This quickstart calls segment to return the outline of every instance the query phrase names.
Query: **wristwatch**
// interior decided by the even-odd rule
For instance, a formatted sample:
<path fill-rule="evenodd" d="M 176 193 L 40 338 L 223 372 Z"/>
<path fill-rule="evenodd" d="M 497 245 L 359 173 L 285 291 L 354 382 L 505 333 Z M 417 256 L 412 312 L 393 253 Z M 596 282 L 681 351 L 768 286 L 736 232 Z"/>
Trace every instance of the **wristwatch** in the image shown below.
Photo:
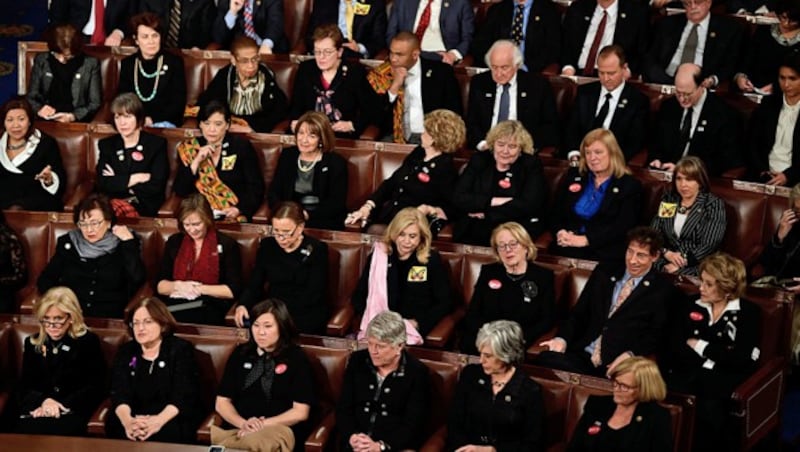
<path fill-rule="evenodd" d="M 387 451 L 389 450 L 388 446 L 382 441 L 379 441 L 380 449 L 382 452 Z"/>

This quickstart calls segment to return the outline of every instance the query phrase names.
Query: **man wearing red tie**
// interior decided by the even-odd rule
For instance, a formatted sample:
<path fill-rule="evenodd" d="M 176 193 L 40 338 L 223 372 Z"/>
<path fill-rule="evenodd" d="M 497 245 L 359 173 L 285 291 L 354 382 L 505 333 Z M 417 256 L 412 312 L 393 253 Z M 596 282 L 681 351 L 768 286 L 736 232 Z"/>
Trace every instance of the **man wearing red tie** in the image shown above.
<path fill-rule="evenodd" d="M 462 60 L 467 54 L 471 44 L 474 28 L 474 14 L 469 0 L 395 0 L 390 13 L 386 36 L 388 44 L 400 31 L 409 31 L 415 34 L 420 42 L 423 58 L 440 61 L 452 65 Z"/>
<path fill-rule="evenodd" d="M 69 23 L 82 33 L 86 42 L 96 45 L 119 46 L 128 31 L 127 20 L 136 13 L 134 0 L 52 0 L 49 12 L 49 20 L 50 24 Z"/>

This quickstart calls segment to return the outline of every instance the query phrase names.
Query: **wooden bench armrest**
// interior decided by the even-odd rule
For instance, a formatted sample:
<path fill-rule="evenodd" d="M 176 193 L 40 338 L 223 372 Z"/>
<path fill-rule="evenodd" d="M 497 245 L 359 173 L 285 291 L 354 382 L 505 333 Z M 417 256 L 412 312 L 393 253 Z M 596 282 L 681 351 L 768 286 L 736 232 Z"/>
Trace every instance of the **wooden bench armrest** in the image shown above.
<path fill-rule="evenodd" d="M 425 345 L 430 347 L 442 349 L 452 340 L 455 329 L 458 324 L 465 315 L 465 310 L 463 307 L 459 307 L 453 312 L 443 317 L 427 335 L 425 339 Z"/>
<path fill-rule="evenodd" d="M 107 398 L 101 403 L 90 418 L 87 426 L 89 436 L 105 436 L 105 422 L 110 413 L 111 407 L 111 400 Z"/>
<path fill-rule="evenodd" d="M 335 424 L 335 415 L 333 412 L 329 412 L 317 425 L 306 440 L 304 446 L 306 452 L 322 452 L 326 449 L 332 435 Z"/>
<path fill-rule="evenodd" d="M 196 434 L 198 442 L 202 444 L 211 444 L 210 431 L 212 426 L 221 426 L 223 422 L 222 418 L 215 412 L 213 412 L 206 416 L 203 421 L 198 428 Z"/>
<path fill-rule="evenodd" d="M 355 314 L 354 313 L 352 306 L 349 301 L 341 308 L 328 320 L 327 331 L 328 335 L 343 337 L 350 332 L 350 328 Z"/>

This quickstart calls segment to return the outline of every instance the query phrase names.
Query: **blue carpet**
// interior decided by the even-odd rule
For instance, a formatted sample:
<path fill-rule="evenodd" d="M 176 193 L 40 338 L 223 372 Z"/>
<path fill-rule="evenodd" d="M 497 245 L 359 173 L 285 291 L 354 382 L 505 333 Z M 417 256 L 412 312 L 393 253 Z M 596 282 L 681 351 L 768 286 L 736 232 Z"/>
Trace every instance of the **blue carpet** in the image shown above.
<path fill-rule="evenodd" d="M 0 0 L 0 103 L 4 102 L 17 93 L 17 41 L 25 41 L 38 40 L 47 23 L 47 0 Z"/>

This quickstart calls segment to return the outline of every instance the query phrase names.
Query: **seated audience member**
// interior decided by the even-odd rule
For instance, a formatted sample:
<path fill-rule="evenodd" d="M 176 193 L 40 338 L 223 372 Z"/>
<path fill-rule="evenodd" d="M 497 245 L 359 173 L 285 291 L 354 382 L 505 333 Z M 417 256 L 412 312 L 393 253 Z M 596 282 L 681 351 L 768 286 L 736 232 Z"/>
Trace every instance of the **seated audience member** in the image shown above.
<path fill-rule="evenodd" d="M 481 64 L 484 60 L 484 56 L 495 41 L 505 39 L 513 41 L 520 49 L 524 57 L 523 68 L 532 73 L 538 73 L 550 65 L 558 65 L 561 51 L 561 14 L 552 2 L 536 2 L 532 0 L 502 0 L 489 7 L 484 21 L 477 31 L 471 49 L 476 64 Z"/>
<path fill-rule="evenodd" d="M 779 94 L 781 90 L 779 76 L 779 69 L 785 59 L 788 55 L 800 53 L 800 4 L 793 0 L 776 0 L 774 12 L 779 19 L 778 23 L 768 26 L 757 26 L 754 35 L 745 42 L 744 63 L 739 67 L 742 71 L 735 75 L 734 80 L 738 88 L 744 92 L 756 92 L 766 94 Z"/>
<path fill-rule="evenodd" d="M 334 230 L 341 229 L 345 218 L 348 183 L 348 174 L 347 161 L 333 150 L 336 144 L 334 132 L 327 117 L 322 113 L 310 111 L 300 116 L 296 123 L 295 132 L 295 146 L 281 149 L 277 165 L 267 196 L 270 208 L 275 209 L 280 202 L 293 201 L 301 205 L 307 226 L 311 228 L 330 229 Z"/>
<path fill-rule="evenodd" d="M 44 211 L 63 211 L 62 197 L 67 181 L 58 145 L 53 138 L 37 129 L 33 123 L 35 116 L 31 104 L 23 97 L 16 97 L 6 102 L 0 110 L 0 116 L 3 120 L 0 138 L 0 209 Z"/>
<path fill-rule="evenodd" d="M 12 429 L 15 433 L 30 434 L 46 434 L 68 436 L 81 436 L 86 434 L 88 421 L 105 394 L 106 367 L 98 336 L 87 328 L 75 293 L 66 287 L 53 287 L 35 304 L 35 316 L 40 326 L 38 331 L 26 338 L 23 347 L 22 370 L 16 394 L 16 409 L 13 414 L 18 419 Z"/>
<path fill-rule="evenodd" d="M 613 131 L 627 162 L 643 149 L 649 111 L 649 99 L 636 88 L 626 82 L 628 68 L 625 54 L 620 46 L 614 45 L 602 48 L 597 58 L 597 69 L 599 81 L 579 86 L 569 122 L 565 134 L 565 151 L 577 151 L 584 136 L 590 131 L 597 128 L 604 128 Z"/>
<path fill-rule="evenodd" d="M 499 123 L 490 130 L 486 137 L 488 150 L 475 153 L 458 179 L 454 189 L 453 202 L 459 214 L 454 227 L 454 240 L 460 243 L 487 245 L 493 229 L 501 223 L 512 221 L 520 223 L 533 238 L 544 232 L 546 189 L 541 161 L 534 154 L 533 139 L 521 122 L 508 120 Z"/>
<path fill-rule="evenodd" d="M 446 2 L 439 2 L 416 0 L 394 0 L 389 17 L 386 37 L 389 42 L 400 32 L 407 31 L 414 33 L 419 40 L 423 58 L 436 60 L 451 65 L 455 65 L 467 55 L 473 38 L 475 18 L 470 1 L 466 0 L 450 0 Z"/>
<path fill-rule="evenodd" d="M 662 102 L 657 117 L 656 129 L 649 148 L 650 167 L 666 171 L 672 171 L 676 162 L 683 156 L 691 155 L 699 157 L 704 163 L 711 177 L 718 177 L 726 170 L 743 165 L 738 143 L 739 131 L 739 121 L 734 110 L 715 94 L 709 91 L 702 83 L 700 67 L 691 63 L 680 65 L 675 78 L 675 96 Z"/>
<path fill-rule="evenodd" d="M 310 422 L 316 405 L 313 372 L 307 357 L 297 343 L 297 332 L 286 305 L 278 299 L 271 298 L 254 305 L 251 311 L 252 321 L 249 341 L 237 347 L 228 359 L 216 399 L 216 411 L 224 420 L 223 428 L 211 426 L 211 443 L 231 448 L 253 451 L 303 451 L 305 441 L 314 426 Z"/>
<path fill-rule="evenodd" d="M 336 422 L 340 437 L 340 448 L 345 451 L 418 450 L 423 442 L 430 401 L 431 385 L 428 368 L 403 348 L 407 342 L 407 327 L 400 314 L 385 310 L 370 321 L 365 332 L 367 348 L 351 353 L 342 383 L 341 394 L 336 406 Z"/>
<path fill-rule="evenodd" d="M 133 301 L 129 304 L 126 318 L 132 340 L 120 346 L 114 359 L 111 380 L 111 407 L 105 422 L 105 430 L 108 437 L 141 441 L 184 443 L 195 442 L 196 430 L 203 414 L 198 408 L 199 386 L 199 373 L 192 344 L 174 335 L 176 322 L 164 304 L 157 298 L 151 297 Z"/>
<path fill-rule="evenodd" d="M 374 68 L 368 74 L 368 81 L 377 95 L 378 109 L 377 121 L 383 134 L 388 134 L 387 140 L 399 143 L 421 144 L 421 135 L 424 131 L 424 115 L 438 109 L 447 109 L 461 115 L 463 110 L 458 83 L 452 68 L 446 64 L 427 59 L 420 59 L 420 48 L 419 39 L 411 32 L 401 31 L 392 38 L 389 47 L 389 60 Z"/>
<path fill-rule="evenodd" d="M 347 138 L 358 138 L 362 131 L 375 119 L 375 107 L 374 94 L 366 78 L 366 71 L 360 63 L 343 61 L 343 35 L 335 24 L 327 24 L 315 29 L 313 36 L 313 51 L 314 59 L 300 63 L 294 81 L 291 106 L 289 116 L 291 120 L 291 129 L 295 131 L 298 118 L 309 110 L 323 113 L 329 120 L 337 136 Z"/>
<path fill-rule="evenodd" d="M 254 132 L 267 133 L 272 132 L 276 125 L 288 116 L 288 105 L 286 95 L 277 84 L 274 72 L 260 61 L 257 43 L 250 38 L 243 36 L 235 39 L 231 45 L 231 64 L 220 69 L 196 101 L 201 110 L 211 102 L 216 100 L 227 105 L 235 119 L 231 127 L 231 132 L 246 133 Z"/>
<path fill-rule="evenodd" d="M 672 423 L 669 411 L 658 404 L 667 396 L 666 386 L 656 363 L 644 357 L 631 357 L 622 361 L 609 375 L 613 382 L 613 396 L 590 395 L 585 403 L 582 414 L 567 448 L 567 452 L 598 452 L 612 450 L 623 452 L 673 452 Z"/>
<path fill-rule="evenodd" d="M 570 168 L 558 190 L 551 227 L 556 240 L 551 246 L 551 252 L 556 255 L 604 261 L 623 259 L 626 243 L 625 234 L 637 224 L 642 190 L 641 183 L 631 175 L 630 169 L 626 166 L 623 154 L 612 132 L 605 129 L 594 129 L 585 136 L 580 147 L 579 166 Z"/>
<path fill-rule="evenodd" d="M 214 211 L 215 219 L 243 222 L 250 218 L 262 203 L 264 196 L 264 181 L 254 149 L 248 140 L 240 136 L 229 134 L 228 131 L 232 128 L 230 111 L 225 104 L 215 101 L 201 107 L 198 119 L 202 136 L 190 138 L 178 145 L 178 156 L 180 160 L 172 190 L 179 196 L 185 197 L 198 192 L 205 196 Z"/>
<path fill-rule="evenodd" d="M 91 194 L 75 206 L 73 220 L 77 228 L 57 238 L 53 256 L 39 276 L 37 282 L 38 291 L 42 294 L 54 286 L 67 286 L 76 293 L 84 315 L 88 317 L 107 317 L 122 318 L 125 306 L 147 277 L 141 255 L 141 241 L 128 227 L 116 224 L 112 208 L 107 197 L 97 194 Z"/>
<path fill-rule="evenodd" d="M 164 47 L 171 48 L 192 49 L 205 48 L 212 42 L 212 29 L 217 13 L 217 6 L 215 0 L 194 0 L 190 1 L 180 0 L 139 0 L 139 12 L 151 12 L 157 14 L 162 24 L 167 24 L 167 30 L 164 36 Z"/>
<path fill-rule="evenodd" d="M 741 51 L 743 35 L 742 27 L 732 18 L 717 14 L 711 14 L 712 0 L 689 0 L 684 3 L 685 13 L 668 16 L 659 22 L 653 33 L 653 39 L 649 49 L 645 54 L 642 76 L 645 81 L 654 83 L 671 84 L 676 81 L 678 67 L 686 62 L 698 66 L 697 84 L 707 88 L 717 87 L 721 82 L 732 80 Z"/>
<path fill-rule="evenodd" d="M 225 47 L 231 46 L 232 52 L 234 46 L 230 43 L 240 37 L 245 36 L 253 40 L 258 47 L 257 54 L 289 53 L 289 47 L 284 30 L 284 2 L 280 0 L 219 0 L 217 4 L 217 13 L 212 30 L 213 41 Z"/>
<path fill-rule="evenodd" d="M 697 414 L 694 440 L 695 450 L 735 450 L 735 444 L 730 440 L 736 435 L 730 435 L 729 408 L 732 392 L 755 370 L 760 352 L 758 347 L 759 341 L 760 309 L 753 303 L 741 298 L 746 288 L 746 270 L 742 261 L 724 253 L 718 253 L 705 258 L 700 265 L 700 298 L 693 302 L 687 302 L 684 309 L 679 310 L 676 323 L 672 329 L 671 351 L 663 362 L 667 370 L 665 374 L 670 390 L 697 395 Z"/>
<path fill-rule="evenodd" d="M 698 276 L 697 265 L 707 256 L 717 251 L 724 237 L 727 223 L 724 202 L 710 191 L 710 183 L 702 161 L 696 157 L 691 156 L 680 159 L 675 167 L 671 189 L 662 196 L 657 213 L 651 223 L 651 227 L 662 234 L 664 245 L 659 258 L 655 264 L 656 268 L 668 273 Z"/>
<path fill-rule="evenodd" d="M 469 91 L 469 103 L 466 121 L 468 125 L 468 144 L 471 149 L 488 150 L 485 137 L 489 130 L 498 123 L 508 119 L 520 121 L 535 139 L 539 148 L 559 145 L 558 115 L 552 89 L 547 80 L 537 73 L 531 73 L 520 69 L 523 62 L 522 52 L 511 40 L 498 40 L 488 50 L 484 61 L 491 70 L 471 77 Z"/>
<path fill-rule="evenodd" d="M 175 54 L 164 51 L 162 36 L 164 25 L 159 16 L 153 13 L 141 13 L 131 18 L 131 28 L 134 34 L 134 40 L 138 49 L 136 53 L 125 58 L 120 62 L 118 93 L 134 93 L 142 102 L 144 109 L 144 127 L 178 127 L 182 126 L 186 100 L 186 80 L 183 59 Z"/>
<path fill-rule="evenodd" d="M 764 97 L 750 119 L 749 168 L 751 178 L 770 185 L 792 186 L 800 182 L 800 132 L 798 132 L 798 113 L 800 109 L 800 53 L 791 53 L 781 64 L 778 76 L 780 92 L 773 96 Z"/>
<path fill-rule="evenodd" d="M 24 286 L 27 280 L 27 266 L 22 244 L 19 239 L 15 231 L 9 227 L 1 210 L 0 212 L 0 313 L 16 313 L 17 309 L 16 304 L 15 293 Z"/>
<path fill-rule="evenodd" d="M 216 230 L 211 207 L 201 194 L 193 194 L 181 201 L 177 216 L 179 232 L 170 236 L 165 244 L 161 267 L 157 279 L 157 294 L 167 297 L 167 308 L 179 322 L 223 325 L 225 316 L 234 299 L 238 299 L 243 284 L 239 244 L 236 240 L 221 232 Z"/>
<path fill-rule="evenodd" d="M 800 184 L 793 186 L 789 196 L 789 206 L 781 215 L 777 229 L 771 240 L 767 243 L 761 258 L 761 262 L 764 267 L 765 274 L 772 276 L 777 284 L 795 293 L 800 293 L 800 226 L 798 222 L 800 218 Z"/>
<path fill-rule="evenodd" d="M 564 40 L 561 53 L 562 75 L 574 76 L 572 75 L 594 76 L 599 72 L 599 52 L 607 46 L 613 45 L 618 46 L 621 54 L 626 55 L 630 68 L 623 68 L 627 72 L 640 73 L 642 60 L 648 43 L 649 11 L 645 4 L 632 0 L 581 0 L 573 3 L 568 7 L 564 17 L 562 35 Z M 621 65 L 626 64 L 621 57 Z"/>
<path fill-rule="evenodd" d="M 124 93 L 115 98 L 110 108 L 114 116 L 113 126 L 118 134 L 101 139 L 98 143 L 99 155 L 96 168 L 97 189 L 108 196 L 117 218 L 145 216 L 155 217 L 164 201 L 167 181 L 170 169 L 167 154 L 167 142 L 164 138 L 141 131 L 146 120 L 144 108 L 138 97 L 132 93 Z"/>
<path fill-rule="evenodd" d="M 80 31 L 79 40 L 94 45 L 119 46 L 128 31 L 128 19 L 135 13 L 138 1 L 134 0 L 115 0 L 111 2 L 105 2 L 102 15 L 95 10 L 94 3 L 83 0 L 52 0 L 49 4 L 49 24 L 68 24 L 75 29 Z"/>
<path fill-rule="evenodd" d="M 313 3 L 305 40 L 306 48 L 310 53 L 313 49 L 313 34 L 317 27 L 327 24 L 333 24 L 337 26 L 344 37 L 343 48 L 343 57 L 348 60 L 366 58 L 374 58 L 378 52 L 386 48 L 387 10 L 385 0 L 365 0 L 357 2 L 350 2 L 346 0 L 329 0 L 325 1 L 317 1 Z"/>
<path fill-rule="evenodd" d="M 425 215 L 415 208 L 409 207 L 400 211 L 389 225 L 380 241 L 376 241 L 351 299 L 357 319 L 361 318 L 358 339 L 364 339 L 369 321 L 379 313 L 389 310 L 397 312 L 403 317 L 408 333 L 408 344 L 421 344 L 429 331 L 449 312 L 451 305 L 451 292 L 448 274 L 439 254 L 431 248 L 432 237 Z"/>
<path fill-rule="evenodd" d="M 474 348 L 479 329 L 486 323 L 498 320 L 514 320 L 522 329 L 524 347 L 529 346 L 553 326 L 555 315 L 554 277 L 552 271 L 534 264 L 537 254 L 537 250 L 526 230 L 519 223 L 509 222 L 497 226 L 492 233 L 491 244 L 497 262 L 482 266 L 464 321 L 464 333 L 461 339 L 461 352 L 475 354 L 480 350 Z"/>
<path fill-rule="evenodd" d="M 27 98 L 39 118 L 63 123 L 76 122 L 89 122 L 100 108 L 102 100 L 102 82 L 98 60 L 83 53 L 83 44 L 78 31 L 74 26 L 67 24 L 53 25 L 45 32 L 44 37 L 49 51 L 36 55 L 30 75 Z"/>
<path fill-rule="evenodd" d="M 245 326 L 245 319 L 253 320 L 247 312 L 264 296 L 283 300 L 299 332 L 307 334 L 325 334 L 328 317 L 327 301 L 328 267 L 328 246 L 323 242 L 304 234 L 305 223 L 302 208 L 294 202 L 286 202 L 278 205 L 271 218 L 272 236 L 263 238 L 260 243 L 254 268 L 235 312 L 236 325 L 240 327 Z"/>
<path fill-rule="evenodd" d="M 474 346 L 480 351 L 480 364 L 469 364 L 461 372 L 449 412 L 447 450 L 512 450 L 539 451 L 544 450 L 544 405 L 540 386 L 517 367 L 525 358 L 525 340 L 519 324 L 509 320 L 498 320 L 484 324 L 477 333 Z M 503 399 L 506 403 L 495 403 Z"/>
<path fill-rule="evenodd" d="M 661 247 L 661 238 L 657 231 L 647 227 L 637 227 L 629 232 L 624 266 L 613 263 L 602 263 L 595 268 L 581 293 L 576 305 L 565 322 L 560 327 L 556 337 L 540 344 L 548 347 L 549 351 L 542 352 L 536 361 L 539 365 L 557 368 L 584 374 L 609 375 L 621 361 L 631 356 L 651 355 L 661 348 L 667 325 L 667 306 L 680 296 L 670 281 L 653 268 Z"/>
<path fill-rule="evenodd" d="M 428 113 L 425 118 L 421 142 L 404 160 L 402 164 L 389 178 L 385 179 L 361 208 L 348 214 L 344 224 L 371 224 L 370 233 L 381 233 L 386 224 L 390 223 L 398 212 L 408 207 L 417 207 L 427 218 L 433 234 L 438 234 L 445 223 L 453 219 L 452 191 L 458 175 L 451 155 L 463 145 L 466 133 L 464 122 L 461 117 L 451 111 L 442 109 Z"/>

